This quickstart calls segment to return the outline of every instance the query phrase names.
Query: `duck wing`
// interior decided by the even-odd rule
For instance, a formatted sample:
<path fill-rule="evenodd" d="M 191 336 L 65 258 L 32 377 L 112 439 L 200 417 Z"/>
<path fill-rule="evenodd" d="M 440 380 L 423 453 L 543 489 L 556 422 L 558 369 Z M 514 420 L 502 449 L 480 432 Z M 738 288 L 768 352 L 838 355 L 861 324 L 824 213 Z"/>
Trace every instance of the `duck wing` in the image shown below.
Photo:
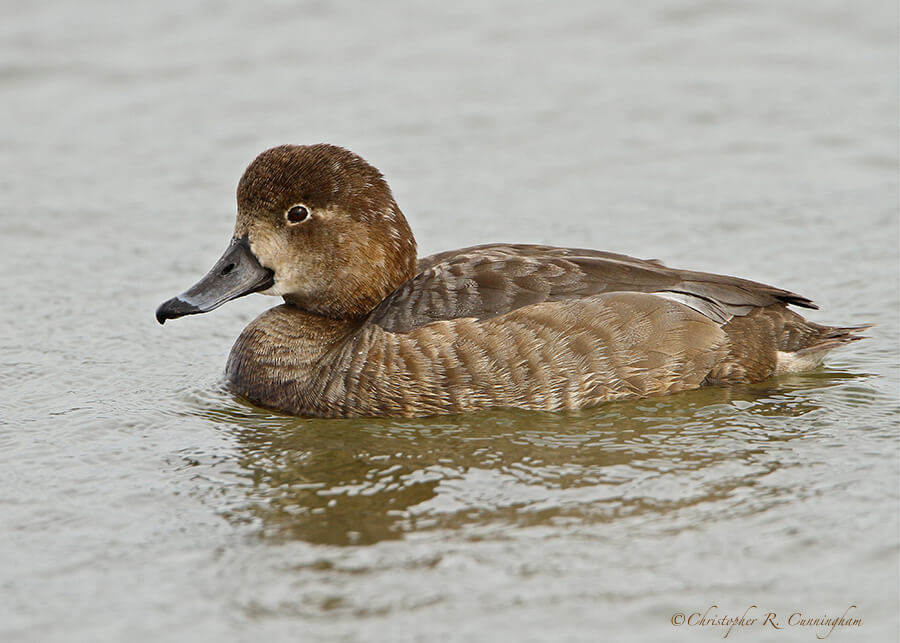
<path fill-rule="evenodd" d="M 655 260 L 646 260 L 595 250 L 519 244 L 488 244 L 444 252 L 421 259 L 418 264 L 419 273 L 396 290 L 374 309 L 367 321 L 391 332 L 405 332 L 436 321 L 463 318 L 488 319 L 532 304 L 581 298 L 612 292 L 633 292 L 654 293 L 685 304 L 718 323 L 724 323 L 733 317 L 746 315 L 755 308 L 781 303 L 817 309 L 812 301 L 800 295 L 760 283 L 723 275 L 672 269 Z"/>

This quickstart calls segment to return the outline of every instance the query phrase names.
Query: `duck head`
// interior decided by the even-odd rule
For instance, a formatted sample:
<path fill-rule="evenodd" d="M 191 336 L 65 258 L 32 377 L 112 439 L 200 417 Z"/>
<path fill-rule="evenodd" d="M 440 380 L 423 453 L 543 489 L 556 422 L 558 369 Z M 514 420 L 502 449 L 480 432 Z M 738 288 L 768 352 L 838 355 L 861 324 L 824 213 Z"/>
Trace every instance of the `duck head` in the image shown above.
<path fill-rule="evenodd" d="M 183 293 L 161 304 L 155 313 L 158 321 L 210 311 L 230 300 L 255 292 L 283 297 L 286 302 L 307 311 L 335 319 L 351 319 L 365 316 L 385 297 L 415 274 L 416 248 L 414 237 L 382 174 L 358 155 L 334 145 L 323 144 L 308 146 L 283 145 L 260 153 L 243 174 L 237 189 L 238 212 L 234 235 L 224 254 L 204 278 Z"/>

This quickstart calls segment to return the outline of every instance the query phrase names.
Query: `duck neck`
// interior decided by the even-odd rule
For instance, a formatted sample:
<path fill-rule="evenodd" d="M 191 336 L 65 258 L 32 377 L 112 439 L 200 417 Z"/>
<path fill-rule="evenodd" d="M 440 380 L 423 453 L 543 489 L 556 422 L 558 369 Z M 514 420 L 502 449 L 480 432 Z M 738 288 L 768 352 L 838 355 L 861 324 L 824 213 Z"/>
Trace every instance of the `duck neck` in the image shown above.
<path fill-rule="evenodd" d="M 272 408 L 291 408 L 306 397 L 318 373 L 317 364 L 332 348 L 358 329 L 362 322 L 358 320 L 336 320 L 303 310 L 290 304 L 284 304 L 266 311 L 244 329 L 232 348 L 226 367 L 226 377 L 232 390 L 255 403 Z"/>

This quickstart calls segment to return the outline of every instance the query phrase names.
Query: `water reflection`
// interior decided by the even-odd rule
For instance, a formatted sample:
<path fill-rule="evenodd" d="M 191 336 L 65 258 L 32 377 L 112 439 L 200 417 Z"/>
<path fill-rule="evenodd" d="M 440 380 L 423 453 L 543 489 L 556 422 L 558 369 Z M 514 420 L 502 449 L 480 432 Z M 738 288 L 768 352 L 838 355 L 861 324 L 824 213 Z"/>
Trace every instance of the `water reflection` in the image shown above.
<path fill-rule="evenodd" d="M 646 514 L 661 514 L 713 502 L 717 512 L 756 512 L 776 501 L 782 490 L 767 484 L 764 494 L 741 493 L 783 466 L 773 445 L 807 434 L 816 423 L 797 419 L 817 412 L 822 390 L 859 375 L 820 372 L 752 386 L 723 389 L 705 389 L 670 397 L 611 404 L 580 413 L 556 414 L 508 410 L 448 418 L 405 420 L 308 420 L 277 415 L 233 401 L 222 409 L 222 397 L 199 412 L 235 435 L 240 468 L 250 480 L 246 501 L 228 515 L 234 521 L 258 521 L 267 537 L 340 545 L 369 544 L 435 528 L 524 525 L 576 525 Z"/>

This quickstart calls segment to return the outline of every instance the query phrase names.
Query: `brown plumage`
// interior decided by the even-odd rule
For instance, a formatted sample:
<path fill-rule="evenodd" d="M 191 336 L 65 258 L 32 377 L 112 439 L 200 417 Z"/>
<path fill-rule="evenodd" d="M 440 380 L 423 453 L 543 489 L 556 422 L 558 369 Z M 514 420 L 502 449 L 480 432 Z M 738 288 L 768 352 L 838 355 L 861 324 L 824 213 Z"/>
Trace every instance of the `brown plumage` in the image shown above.
<path fill-rule="evenodd" d="M 609 400 L 666 394 L 702 386 L 753 382 L 784 372 L 815 367 L 830 348 L 861 338 L 856 332 L 866 327 L 827 327 L 807 321 L 786 306 L 816 307 L 807 297 L 739 278 L 667 268 L 658 262 L 592 250 L 526 245 L 491 244 L 441 253 L 416 261 L 415 240 L 382 175 L 357 155 L 333 145 L 281 146 L 263 153 L 248 168 L 238 186 L 238 216 L 233 243 L 207 277 L 185 293 L 159 306 L 158 320 L 209 310 L 232 298 L 255 291 L 284 296 L 286 303 L 263 313 L 241 333 L 229 357 L 226 374 L 232 390 L 257 404 L 295 414 L 327 417 L 436 415 L 499 407 L 554 410 L 585 408 Z"/>

